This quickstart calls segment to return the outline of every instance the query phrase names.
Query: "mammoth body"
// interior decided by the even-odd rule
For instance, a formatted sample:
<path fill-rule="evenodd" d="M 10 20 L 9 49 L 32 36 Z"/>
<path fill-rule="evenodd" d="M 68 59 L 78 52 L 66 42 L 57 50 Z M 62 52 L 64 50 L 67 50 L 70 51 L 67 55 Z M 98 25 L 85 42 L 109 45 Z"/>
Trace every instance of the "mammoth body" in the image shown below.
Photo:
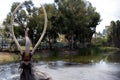
<path fill-rule="evenodd" d="M 23 70 L 22 71 L 20 75 L 20 80 L 52 80 L 50 76 L 47 74 L 43 72 L 39 71 L 30 63 L 27 64 L 27 66 L 24 62 L 20 64 L 22 65 L 19 67 Z"/>
<path fill-rule="evenodd" d="M 26 56 L 24 52 L 21 59 L 20 68 L 22 70 L 20 76 L 20 80 L 52 80 L 50 76 L 46 73 L 44 73 L 35 68 L 32 64 L 31 59 L 32 55 L 30 53 L 28 58 L 28 55 L 26 60 L 25 57 L 26 59 Z"/>
<path fill-rule="evenodd" d="M 41 5 L 42 8 L 44 13 L 44 18 L 45 22 L 44 23 L 44 27 L 41 35 L 38 41 L 32 50 L 31 52 L 30 49 L 31 42 L 29 38 L 28 33 L 29 29 L 27 25 L 25 26 L 24 24 L 25 29 L 26 27 L 25 33 L 25 37 L 26 41 L 25 50 L 22 50 L 22 48 L 19 43 L 14 33 L 14 21 L 15 15 L 19 8 L 23 5 L 24 5 L 24 3 L 20 3 L 15 9 L 12 14 L 11 17 L 11 31 L 12 37 L 14 41 L 17 46 L 18 49 L 22 55 L 22 57 L 20 67 L 22 71 L 20 75 L 20 80 L 51 80 L 50 77 L 49 78 L 47 74 L 42 72 L 37 72 L 39 71 L 33 68 L 35 67 L 33 67 L 31 62 L 31 58 L 37 48 L 41 42 L 46 32 L 47 26 L 47 22 L 48 22 L 47 18 L 47 14 L 45 9 L 44 6 Z"/>

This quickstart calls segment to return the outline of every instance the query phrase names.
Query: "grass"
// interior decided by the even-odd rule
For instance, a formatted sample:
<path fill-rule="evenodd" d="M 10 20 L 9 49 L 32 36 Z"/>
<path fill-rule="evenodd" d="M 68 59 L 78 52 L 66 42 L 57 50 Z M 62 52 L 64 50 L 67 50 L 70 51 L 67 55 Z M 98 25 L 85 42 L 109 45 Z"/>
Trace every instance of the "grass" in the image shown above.
<path fill-rule="evenodd" d="M 87 48 L 83 48 L 79 49 L 79 54 L 83 56 L 94 55 L 100 54 L 103 53 L 113 53 L 119 50 L 119 49 L 114 47 L 110 47 L 96 46 L 92 46 L 94 47 Z"/>
<path fill-rule="evenodd" d="M 99 47 L 100 51 L 105 52 L 114 52 L 120 50 L 118 48 L 112 47 Z"/>
<path fill-rule="evenodd" d="M 12 54 L 4 52 L 0 52 L 0 64 L 13 62 L 18 62 L 20 58 L 19 57 L 18 55 L 11 53 Z"/>

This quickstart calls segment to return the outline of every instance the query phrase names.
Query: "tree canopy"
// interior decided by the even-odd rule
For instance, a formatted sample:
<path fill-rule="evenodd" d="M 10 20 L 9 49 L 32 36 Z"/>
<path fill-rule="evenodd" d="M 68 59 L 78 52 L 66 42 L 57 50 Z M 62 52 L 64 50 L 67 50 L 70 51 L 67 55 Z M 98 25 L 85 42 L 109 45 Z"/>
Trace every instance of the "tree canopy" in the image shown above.
<path fill-rule="evenodd" d="M 73 43 L 74 42 L 78 43 L 76 42 L 82 43 L 89 42 L 90 44 L 93 34 L 94 34 L 96 30 L 96 26 L 98 25 L 100 21 L 100 17 L 99 13 L 96 12 L 94 7 L 92 7 L 91 3 L 87 2 L 83 0 L 55 0 L 57 8 L 58 8 L 59 14 L 59 24 L 58 24 L 60 27 L 60 31 L 61 33 L 66 35 L 66 38 Z"/>
<path fill-rule="evenodd" d="M 91 41 L 92 37 L 96 30 L 96 26 L 99 24 L 100 20 L 100 15 L 90 3 L 84 0 L 54 0 L 56 1 L 52 4 L 46 4 L 44 5 L 46 9 L 48 17 L 48 27 L 46 35 L 44 39 L 44 41 L 48 42 L 50 47 L 52 47 L 52 44 L 56 42 L 59 34 L 63 34 L 68 41 L 68 45 L 72 48 L 76 47 L 74 46 L 81 43 L 85 44 L 87 41 L 87 43 L 91 43 Z M 22 36 L 23 38 L 25 34 L 23 30 L 27 27 L 29 27 L 29 36 L 32 41 L 33 45 L 37 42 L 38 39 L 41 34 L 43 28 L 44 22 L 44 15 L 42 10 L 41 7 L 35 7 L 32 1 L 25 1 L 23 5 L 17 12 L 15 16 L 15 35 L 18 37 Z M 11 7 L 11 11 L 8 14 L 5 21 L 3 22 L 5 26 L 5 30 L 9 32 L 10 32 L 10 28 L 9 27 L 11 15 L 16 6 L 20 3 L 18 2 L 14 2 Z"/>
<path fill-rule="evenodd" d="M 107 35 L 108 43 L 116 47 L 120 48 L 120 21 L 118 20 L 116 21 L 111 21 L 110 26 L 108 26 L 107 31 Z"/>

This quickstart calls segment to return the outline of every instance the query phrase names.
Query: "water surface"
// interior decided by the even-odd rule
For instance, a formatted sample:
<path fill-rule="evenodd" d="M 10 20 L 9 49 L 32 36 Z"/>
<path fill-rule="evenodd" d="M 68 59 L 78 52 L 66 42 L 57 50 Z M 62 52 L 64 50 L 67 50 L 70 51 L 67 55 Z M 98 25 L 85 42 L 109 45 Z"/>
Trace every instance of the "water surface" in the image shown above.
<path fill-rule="evenodd" d="M 41 61 L 37 63 L 35 63 L 33 64 L 36 70 L 41 71 L 47 73 L 55 80 L 120 80 L 120 55 L 118 51 L 117 53 L 111 54 L 105 54 L 101 55 L 104 57 L 96 57 L 96 59 L 94 59 L 91 58 L 90 63 L 82 64 L 84 63 L 78 62 L 67 62 L 59 60 L 55 61 L 51 61 L 47 62 Z M 19 78 L 20 73 L 18 69 L 19 67 L 19 63 L 10 63 L 12 64 L 8 64 L 0 65 L 0 80 L 18 80 Z M 95 60 L 96 60 L 98 61 L 96 62 Z"/>

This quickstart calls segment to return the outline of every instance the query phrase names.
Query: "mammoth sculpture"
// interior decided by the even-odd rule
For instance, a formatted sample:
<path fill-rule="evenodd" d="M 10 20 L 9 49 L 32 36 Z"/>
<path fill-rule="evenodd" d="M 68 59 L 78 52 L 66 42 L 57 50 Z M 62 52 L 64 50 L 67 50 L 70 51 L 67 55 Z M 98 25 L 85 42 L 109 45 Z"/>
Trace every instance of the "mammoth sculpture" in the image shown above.
<path fill-rule="evenodd" d="M 32 56 L 40 43 L 44 36 L 47 28 L 47 14 L 45 9 L 44 6 L 41 6 L 43 10 L 44 14 L 44 21 L 45 19 L 44 28 L 42 34 L 39 39 L 38 41 L 32 50 L 31 52 L 30 49 L 31 42 L 28 36 L 28 32 L 29 30 L 30 29 L 26 28 L 25 33 L 25 50 L 22 50 L 21 46 L 20 45 L 15 36 L 14 31 L 13 22 L 14 24 L 14 18 L 17 11 L 22 5 L 24 3 L 20 3 L 13 12 L 11 18 L 11 33 L 14 41 L 17 46 L 18 50 L 20 51 L 21 57 L 20 67 L 22 70 L 20 76 L 20 80 L 51 80 L 51 78 L 45 73 L 41 72 L 37 72 L 33 69 L 34 65 L 33 67 L 31 60 Z"/>

